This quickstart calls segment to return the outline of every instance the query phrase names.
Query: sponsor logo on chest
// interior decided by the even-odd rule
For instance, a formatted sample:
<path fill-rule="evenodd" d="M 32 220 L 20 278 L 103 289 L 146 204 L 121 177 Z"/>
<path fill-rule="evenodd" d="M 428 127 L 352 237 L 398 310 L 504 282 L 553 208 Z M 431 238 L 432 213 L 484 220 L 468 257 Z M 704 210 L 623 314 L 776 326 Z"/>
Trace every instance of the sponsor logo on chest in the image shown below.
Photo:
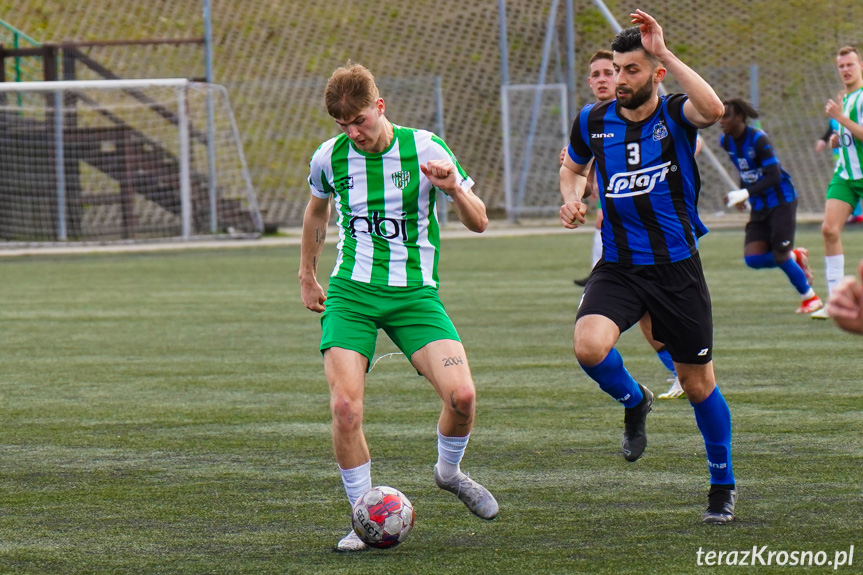
<path fill-rule="evenodd" d="M 372 211 L 371 217 L 356 215 L 352 216 L 348 226 L 351 237 L 356 237 L 358 233 L 362 233 L 380 237 L 389 240 L 401 237 L 402 241 L 407 242 L 406 213 L 402 213 L 402 219 L 383 217 L 381 213 L 377 211 Z"/>
<path fill-rule="evenodd" d="M 668 173 L 676 171 L 678 167 L 669 161 L 659 165 L 633 171 L 617 173 L 612 176 L 606 189 L 607 193 L 616 197 L 626 197 L 640 195 L 649 193 L 655 188 L 657 184 L 665 182 Z"/>

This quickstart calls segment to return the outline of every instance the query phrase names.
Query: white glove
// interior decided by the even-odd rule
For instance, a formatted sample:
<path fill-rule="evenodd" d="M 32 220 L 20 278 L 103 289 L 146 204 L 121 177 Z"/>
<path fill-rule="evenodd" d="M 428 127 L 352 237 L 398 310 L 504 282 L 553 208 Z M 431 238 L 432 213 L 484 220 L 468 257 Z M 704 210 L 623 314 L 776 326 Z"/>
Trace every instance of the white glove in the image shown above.
<path fill-rule="evenodd" d="M 729 207 L 734 206 L 742 202 L 746 201 L 749 197 L 749 192 L 745 189 L 734 190 L 730 191 L 723 199 L 725 205 Z"/>

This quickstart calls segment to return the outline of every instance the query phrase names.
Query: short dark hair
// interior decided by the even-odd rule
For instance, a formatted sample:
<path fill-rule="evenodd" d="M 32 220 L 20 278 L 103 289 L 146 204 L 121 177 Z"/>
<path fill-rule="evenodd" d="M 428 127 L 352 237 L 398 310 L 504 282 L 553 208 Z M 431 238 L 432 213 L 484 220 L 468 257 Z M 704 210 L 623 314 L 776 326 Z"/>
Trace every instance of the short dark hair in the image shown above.
<path fill-rule="evenodd" d="M 609 60 L 613 60 L 613 55 L 610 51 L 606 50 L 597 50 L 591 57 L 588 64 L 592 64 L 594 61 L 605 59 Z"/>
<path fill-rule="evenodd" d="M 754 107 L 745 100 L 738 98 L 733 98 L 725 100 L 723 103 L 726 107 L 730 107 L 733 111 L 735 115 L 743 115 L 744 121 L 748 118 L 758 119 L 759 115 L 758 111 L 754 109 Z"/>
<path fill-rule="evenodd" d="M 645 49 L 643 45 L 639 25 L 621 30 L 615 37 L 611 45 L 612 51 L 619 53 L 625 53 L 639 50 L 643 51 L 647 58 L 655 65 L 659 65 L 659 60 L 652 54 Z"/>

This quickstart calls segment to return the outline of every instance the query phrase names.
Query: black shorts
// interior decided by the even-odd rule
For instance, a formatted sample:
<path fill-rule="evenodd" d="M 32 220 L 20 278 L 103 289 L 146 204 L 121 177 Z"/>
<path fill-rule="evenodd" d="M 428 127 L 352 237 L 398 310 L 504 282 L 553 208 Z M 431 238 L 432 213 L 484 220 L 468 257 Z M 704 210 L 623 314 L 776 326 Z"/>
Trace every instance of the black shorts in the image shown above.
<path fill-rule="evenodd" d="M 764 210 L 751 212 L 750 219 L 745 228 L 745 245 L 755 242 L 765 242 L 769 247 L 769 251 L 782 253 L 790 251 L 794 246 L 796 223 L 797 199 L 791 202 Z"/>
<path fill-rule="evenodd" d="M 651 315 L 654 339 L 665 344 L 673 360 L 679 363 L 704 365 L 712 360 L 713 331 L 711 302 L 699 255 L 697 254 L 684 260 L 670 264 L 629 266 L 600 260 L 589 277 L 576 318 L 597 313 L 614 321 L 622 333 L 639 321 L 646 311 Z"/>

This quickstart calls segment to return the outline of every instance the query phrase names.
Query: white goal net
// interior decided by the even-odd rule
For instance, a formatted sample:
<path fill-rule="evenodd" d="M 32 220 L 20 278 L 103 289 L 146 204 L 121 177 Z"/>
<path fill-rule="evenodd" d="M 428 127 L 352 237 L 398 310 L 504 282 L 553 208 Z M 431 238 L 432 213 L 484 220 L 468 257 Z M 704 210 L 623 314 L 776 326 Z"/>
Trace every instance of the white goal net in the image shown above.
<path fill-rule="evenodd" d="M 224 236 L 258 236 L 264 229 L 226 90 L 218 85 L 191 82 L 182 79 L 0 83 L 0 247 L 25 242 L 105 242 Z"/>

